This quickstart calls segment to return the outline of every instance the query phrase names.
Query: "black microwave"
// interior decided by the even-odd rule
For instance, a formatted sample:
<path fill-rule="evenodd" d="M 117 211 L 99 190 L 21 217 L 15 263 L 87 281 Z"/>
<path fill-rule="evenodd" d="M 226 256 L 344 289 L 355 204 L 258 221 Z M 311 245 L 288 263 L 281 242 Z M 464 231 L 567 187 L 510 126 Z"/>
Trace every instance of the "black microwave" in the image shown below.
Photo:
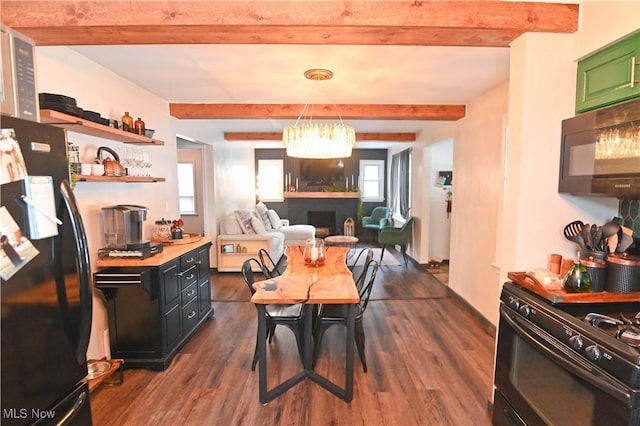
<path fill-rule="evenodd" d="M 634 100 L 587 113 L 562 121 L 562 134 L 559 183 L 559 192 L 580 195 L 593 195 L 608 196 L 623 199 L 640 199 L 640 98 Z"/>

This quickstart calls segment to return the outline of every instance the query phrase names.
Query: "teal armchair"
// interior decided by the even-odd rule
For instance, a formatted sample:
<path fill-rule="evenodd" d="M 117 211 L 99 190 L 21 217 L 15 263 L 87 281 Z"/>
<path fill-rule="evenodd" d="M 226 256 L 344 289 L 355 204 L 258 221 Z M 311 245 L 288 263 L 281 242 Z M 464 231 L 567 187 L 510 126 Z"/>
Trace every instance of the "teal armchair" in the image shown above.
<path fill-rule="evenodd" d="M 408 243 L 411 237 L 414 218 L 413 217 L 409 217 L 401 228 L 395 228 L 389 227 L 381 230 L 378 236 L 378 242 L 382 247 L 382 251 L 380 259 L 380 263 L 382 263 L 382 259 L 384 254 L 385 246 L 389 245 L 391 246 L 400 245 L 406 269 L 407 267 L 407 256 L 406 251 Z"/>
<path fill-rule="evenodd" d="M 371 216 L 366 216 L 362 217 L 362 226 L 364 230 L 374 230 L 376 233 L 383 229 L 388 225 L 389 211 L 388 207 L 380 207 L 375 207 L 372 211 Z"/>

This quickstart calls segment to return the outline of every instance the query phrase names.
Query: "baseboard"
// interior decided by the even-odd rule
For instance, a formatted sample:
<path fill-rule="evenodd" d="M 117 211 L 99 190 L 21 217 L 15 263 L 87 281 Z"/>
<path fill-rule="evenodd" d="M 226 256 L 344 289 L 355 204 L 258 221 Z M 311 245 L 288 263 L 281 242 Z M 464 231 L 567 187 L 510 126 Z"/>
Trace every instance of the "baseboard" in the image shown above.
<path fill-rule="evenodd" d="M 496 337 L 496 326 L 489 322 L 485 317 L 463 298 L 454 291 L 449 287 L 447 285 L 447 295 L 453 299 L 459 304 L 467 311 L 478 321 L 485 332 L 492 337 Z"/>

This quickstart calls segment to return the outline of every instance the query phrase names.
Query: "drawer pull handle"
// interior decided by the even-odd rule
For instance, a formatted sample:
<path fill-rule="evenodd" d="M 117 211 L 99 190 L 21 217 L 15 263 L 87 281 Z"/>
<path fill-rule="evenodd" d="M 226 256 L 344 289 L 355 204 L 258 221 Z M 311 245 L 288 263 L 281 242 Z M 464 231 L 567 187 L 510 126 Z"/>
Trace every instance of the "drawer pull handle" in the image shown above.
<path fill-rule="evenodd" d="M 196 313 L 197 312 L 193 311 L 188 315 L 187 319 L 189 319 L 193 318 L 196 314 Z"/>
<path fill-rule="evenodd" d="M 630 80 L 630 88 L 634 88 L 636 82 L 640 82 L 640 81 L 636 81 L 635 75 L 637 62 L 636 63 L 636 58 L 635 56 L 631 58 Z"/>
<path fill-rule="evenodd" d="M 188 272 L 191 274 L 187 279 L 191 279 L 195 276 L 191 270 L 194 267 L 192 267 L 186 270 L 175 274 L 176 276 L 181 277 Z"/>
<path fill-rule="evenodd" d="M 189 291 L 186 295 L 188 297 L 192 296 L 197 292 L 194 290 Z"/>
<path fill-rule="evenodd" d="M 190 280 L 194 278 L 196 276 L 193 274 L 191 274 L 185 278 L 188 280 Z"/>
<path fill-rule="evenodd" d="M 192 257 L 190 259 L 186 260 L 186 263 L 190 263 L 194 262 L 195 259 Z"/>

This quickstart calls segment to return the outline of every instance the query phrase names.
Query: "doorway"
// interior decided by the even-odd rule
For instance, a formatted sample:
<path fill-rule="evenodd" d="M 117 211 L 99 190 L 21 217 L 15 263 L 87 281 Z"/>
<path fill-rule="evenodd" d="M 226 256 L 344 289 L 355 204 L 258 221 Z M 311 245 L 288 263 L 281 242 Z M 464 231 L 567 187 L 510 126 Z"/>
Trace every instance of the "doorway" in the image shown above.
<path fill-rule="evenodd" d="M 204 183 L 202 166 L 203 160 L 203 146 L 178 138 L 177 141 L 177 159 L 179 167 L 178 177 L 178 181 L 180 204 L 180 216 L 184 223 L 185 232 L 205 235 L 205 216 L 206 218 L 205 206 Z"/>
<path fill-rule="evenodd" d="M 449 176 L 453 168 L 453 139 L 447 139 L 430 146 L 430 161 L 431 179 L 429 187 L 430 191 L 429 197 L 430 201 L 429 228 L 429 257 L 433 259 L 438 259 L 442 262 L 448 264 L 450 259 L 451 217 L 451 202 L 453 191 L 453 182 L 451 178 L 447 179 L 442 179 L 443 176 Z"/>

